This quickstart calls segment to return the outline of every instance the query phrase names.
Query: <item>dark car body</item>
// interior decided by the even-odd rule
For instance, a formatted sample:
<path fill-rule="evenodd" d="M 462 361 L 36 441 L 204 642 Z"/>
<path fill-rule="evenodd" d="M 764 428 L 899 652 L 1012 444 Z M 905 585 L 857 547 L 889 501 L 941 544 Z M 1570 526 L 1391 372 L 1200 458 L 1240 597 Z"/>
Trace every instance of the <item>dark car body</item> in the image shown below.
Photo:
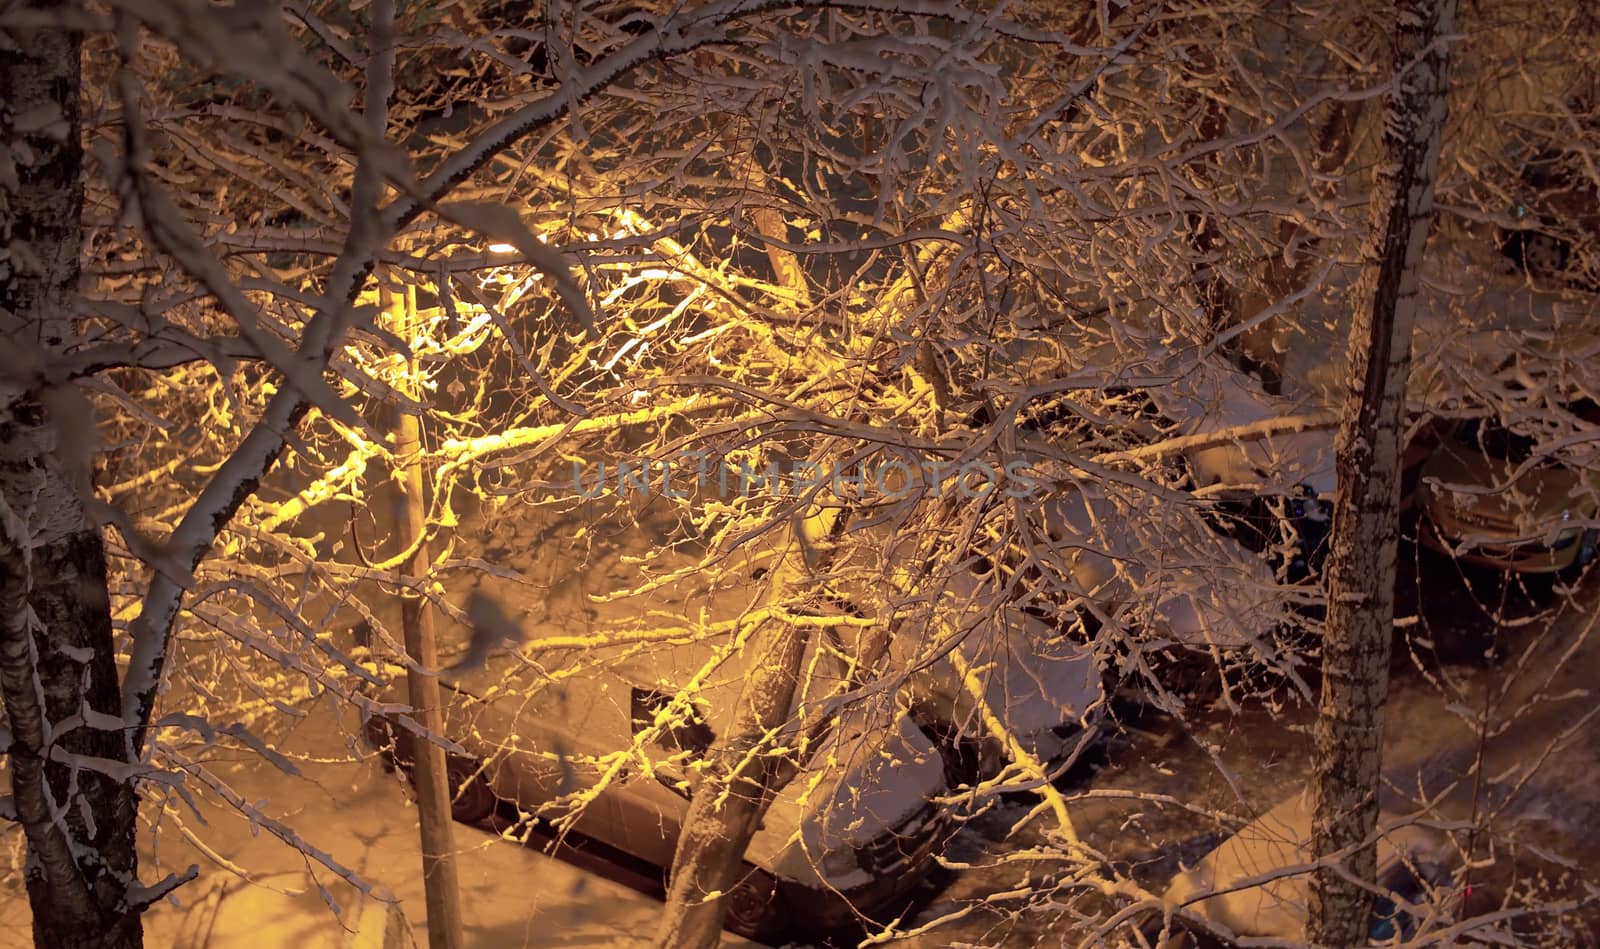
<path fill-rule="evenodd" d="M 1580 569 L 1595 558 L 1600 508 L 1600 473 L 1590 431 L 1600 424 L 1600 404 L 1585 394 L 1582 380 L 1561 379 L 1560 360 L 1595 351 L 1599 343 L 1590 333 L 1573 332 L 1546 340 L 1543 353 L 1514 353 L 1500 362 L 1493 379 L 1511 402 L 1497 417 L 1458 419 L 1423 468 L 1415 494 L 1422 515 L 1418 538 L 1426 545 L 1466 562 L 1517 573 L 1553 573 Z"/>
<path fill-rule="evenodd" d="M 1501 251 L 1532 277 L 1555 279 L 1590 290 L 1600 288 L 1600 249 L 1595 246 L 1595 236 L 1600 233 L 1600 195 L 1588 164 L 1579 152 L 1546 148 L 1522 166 L 1522 199 L 1511 210 L 1517 225 L 1501 230 Z"/>

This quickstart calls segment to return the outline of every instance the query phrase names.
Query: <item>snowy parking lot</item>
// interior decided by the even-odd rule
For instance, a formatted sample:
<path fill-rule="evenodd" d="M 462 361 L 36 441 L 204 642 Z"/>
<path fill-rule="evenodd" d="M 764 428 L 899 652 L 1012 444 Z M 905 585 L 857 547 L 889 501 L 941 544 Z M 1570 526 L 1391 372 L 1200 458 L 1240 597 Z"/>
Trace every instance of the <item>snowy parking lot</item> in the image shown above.
<path fill-rule="evenodd" d="M 1308 774 L 1314 708 L 1287 700 L 1279 707 L 1196 709 L 1186 720 L 1121 708 L 1101 749 L 1058 783 L 1082 842 L 1149 891 L 1159 893 L 1175 875 L 1221 843 L 1230 831 L 1298 792 Z M 1600 672 L 1600 652 L 1585 634 L 1595 615 L 1595 585 L 1561 609 L 1540 613 L 1556 599 L 1484 571 L 1461 573 L 1447 559 L 1407 548 L 1400 592 L 1402 623 L 1391 686 L 1389 756 L 1400 759 L 1447 739 L 1472 739 L 1458 711 L 1484 701 L 1485 689 L 1503 684 L 1522 658 L 1521 678 L 1530 681 L 1570 651 L 1564 672 L 1545 690 L 1554 696 L 1591 683 Z M 408 788 L 351 737 L 358 732 L 352 712 L 319 703 L 282 741 L 281 749 L 303 773 L 291 778 L 251 755 L 211 764 L 242 798 L 396 900 L 415 934 L 425 931 L 415 812 Z M 1037 798 L 1023 792 L 990 800 L 947 845 L 948 865 L 901 930 L 929 929 L 900 942 L 915 947 L 1095 945 L 1093 924 L 1079 915 L 1107 907 L 1081 901 L 1066 876 L 1074 867 L 1053 847 L 1053 819 L 1046 813 L 1013 830 L 1037 809 Z M 494 947 L 650 946 L 661 913 L 659 879 L 578 853 L 583 868 L 541 853 L 547 837 L 524 844 L 482 828 L 454 825 L 468 946 Z M 203 796 L 198 818 L 177 803 L 160 819 L 142 863 L 147 880 L 197 863 L 203 878 L 177 895 L 188 904 L 236 865 L 257 878 L 310 869 L 347 911 L 352 897 L 329 873 L 211 796 Z M 1589 864 L 1600 851 L 1600 794 L 1584 776 L 1600 767 L 1600 742 L 1578 742 L 1548 757 L 1504 832 Z M 341 922 L 313 894 L 251 933 L 251 949 L 281 935 L 284 945 L 335 945 Z M 540 571 L 548 562 L 530 560 L 518 568 L 549 587 L 531 620 L 581 626 L 586 622 L 583 579 Z M 167 902 L 147 915 L 147 945 L 171 946 L 185 910 Z M 8 918 L 18 922 L 0 933 L 0 946 L 28 946 L 27 907 L 19 888 L 6 891 Z M 814 943 L 814 937 L 795 927 L 796 946 Z M 604 581 L 604 558 L 589 582 Z M 530 550 L 532 538 L 513 538 L 518 547 Z M 724 945 L 750 945 L 729 934 Z"/>

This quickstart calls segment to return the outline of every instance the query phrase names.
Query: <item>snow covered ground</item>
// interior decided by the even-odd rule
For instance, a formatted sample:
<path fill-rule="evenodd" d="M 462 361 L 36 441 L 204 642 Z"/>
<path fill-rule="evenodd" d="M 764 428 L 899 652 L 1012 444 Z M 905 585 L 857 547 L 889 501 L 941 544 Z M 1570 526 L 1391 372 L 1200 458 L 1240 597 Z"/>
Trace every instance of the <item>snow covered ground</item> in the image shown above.
<path fill-rule="evenodd" d="M 288 752 L 305 776 L 290 778 L 258 760 L 214 764 L 243 797 L 299 832 L 306 840 L 397 899 L 421 946 L 426 944 L 426 921 L 417 839 L 416 811 L 400 781 L 373 760 L 349 762 L 341 728 L 330 709 L 317 709 L 297 731 Z M 650 896 L 482 830 L 457 824 L 454 829 L 467 946 L 488 949 L 524 947 L 649 947 L 662 907 Z M 341 898 L 346 896 L 336 878 L 266 832 L 254 833 L 248 822 L 227 806 L 202 801 L 203 824 L 184 812 L 185 824 L 216 856 L 203 854 L 168 816 L 140 859 L 147 880 L 197 863 L 202 881 L 228 874 L 215 857 L 261 875 L 310 869 Z M 297 903 L 297 914 L 261 919 L 248 939 L 224 939 L 214 949 L 252 949 L 279 944 L 306 948 L 336 945 L 341 933 L 340 922 L 314 898 Z M 31 946 L 28 906 L 19 888 L 0 890 L 0 948 Z M 171 947 L 184 910 L 162 903 L 146 915 L 146 946 Z M 725 946 L 753 945 L 729 934 Z M 179 890 L 179 899 L 198 891 Z"/>
<path fill-rule="evenodd" d="M 1536 723 L 1491 740 L 1486 749 L 1494 777 L 1527 778 L 1519 792 L 1493 817 L 1491 836 L 1570 861 L 1588 882 L 1600 880 L 1600 790 L 1591 777 L 1600 771 L 1600 726 L 1581 717 L 1596 706 L 1589 691 L 1600 678 L 1600 585 L 1592 581 L 1569 606 L 1538 618 L 1543 598 L 1498 590 L 1498 576 L 1483 571 L 1459 576 L 1444 558 L 1424 555 L 1401 581 L 1399 613 L 1414 615 L 1408 648 L 1394 657 L 1385 755 L 1393 773 L 1449 747 L 1476 747 L 1477 736 L 1462 717 L 1484 709 L 1485 694 L 1508 696 L 1492 704 L 1503 712 L 1542 692 L 1528 719 Z M 1062 783 L 1077 833 L 1132 878 L 1155 893 L 1225 839 L 1230 828 L 1255 818 L 1304 788 L 1309 771 L 1315 708 L 1296 703 L 1274 711 L 1257 707 L 1237 716 L 1215 709 L 1194 716 L 1187 724 L 1153 716 L 1129 721 L 1092 772 Z M 1022 798 L 1006 801 L 971 824 L 956 841 L 950 856 L 972 865 L 914 920 L 920 923 L 965 910 L 967 915 L 910 942 L 913 946 L 1078 946 L 1093 930 L 1075 917 L 1069 888 L 1052 886 L 1068 865 L 1029 852 L 1045 846 L 1053 826 L 1048 815 L 1008 840 L 1007 831 L 1037 805 Z M 1158 794 L 1219 816 L 1214 822 L 1192 810 L 1149 801 Z M 1581 727 L 1563 740 L 1550 722 Z M 1535 770 L 1532 763 L 1554 745 Z M 1479 859 L 1489 851 L 1483 835 Z"/>

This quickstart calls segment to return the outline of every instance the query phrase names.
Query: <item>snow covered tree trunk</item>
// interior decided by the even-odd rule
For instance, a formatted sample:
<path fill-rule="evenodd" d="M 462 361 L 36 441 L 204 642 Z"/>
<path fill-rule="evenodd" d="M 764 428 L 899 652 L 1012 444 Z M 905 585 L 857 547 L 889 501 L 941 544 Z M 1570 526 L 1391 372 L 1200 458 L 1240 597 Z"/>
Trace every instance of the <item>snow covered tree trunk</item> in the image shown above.
<path fill-rule="evenodd" d="M 47 364 L 71 332 L 79 272 L 82 153 L 78 117 L 80 34 L 38 29 L 26 35 L 10 34 L 15 46 L 0 52 L 0 100 L 8 111 L 4 136 L 13 170 L 1 167 L 0 244 L 9 245 L 9 259 L 0 262 L 0 316 L 9 340 L 0 368 L 0 683 L 9 734 L 0 733 L 8 761 L 14 817 L 22 823 L 28 850 L 26 881 L 37 947 L 126 947 L 143 945 L 139 913 L 128 892 L 136 877 L 135 835 L 138 801 L 131 783 L 109 775 L 126 757 L 120 729 L 101 730 L 120 708 L 103 541 L 83 507 L 90 488 L 92 417 L 76 391 L 46 380 Z M 107 768 L 77 766 L 107 761 Z"/>
<path fill-rule="evenodd" d="M 774 736 L 790 721 L 811 627 L 772 618 L 762 619 L 742 646 L 756 657 L 730 731 L 717 739 L 707 757 L 710 766 L 699 786 L 694 790 L 674 856 L 664 920 L 658 934 L 658 944 L 667 949 L 705 949 L 719 945 L 730 892 L 739 884 L 743 856 L 773 795 L 795 771 L 782 765 L 790 759 L 771 753 Z M 797 550 L 790 550 L 776 572 L 773 594 L 788 612 L 805 612 L 801 604 L 816 590 L 819 565 L 813 558 L 824 517 L 819 516 L 795 525 Z"/>
<path fill-rule="evenodd" d="M 779 759 L 765 752 L 769 736 L 787 721 L 795 694 L 807 640 L 808 627 L 766 619 L 752 634 L 746 649 L 759 649 L 760 658 L 730 733 L 712 748 L 707 776 L 694 792 L 675 852 L 665 914 L 658 941 L 666 949 L 713 947 L 719 944 L 727 905 L 724 897 L 737 885 L 743 856 L 769 802 Z"/>
<path fill-rule="evenodd" d="M 1317 872 L 1312 886 L 1308 936 L 1317 945 L 1344 947 L 1366 944 L 1376 857 L 1374 838 L 1393 617 L 1403 423 L 1420 268 L 1431 217 L 1435 177 L 1446 107 L 1448 61 L 1444 38 L 1451 30 L 1457 0 L 1404 0 L 1398 7 L 1392 57 L 1401 78 L 1387 108 L 1384 131 L 1385 158 L 1377 173 L 1373 201 L 1373 229 L 1349 341 L 1348 390 L 1337 444 L 1339 487 L 1335 502 L 1326 639 L 1312 787 L 1314 855 L 1328 864 Z"/>

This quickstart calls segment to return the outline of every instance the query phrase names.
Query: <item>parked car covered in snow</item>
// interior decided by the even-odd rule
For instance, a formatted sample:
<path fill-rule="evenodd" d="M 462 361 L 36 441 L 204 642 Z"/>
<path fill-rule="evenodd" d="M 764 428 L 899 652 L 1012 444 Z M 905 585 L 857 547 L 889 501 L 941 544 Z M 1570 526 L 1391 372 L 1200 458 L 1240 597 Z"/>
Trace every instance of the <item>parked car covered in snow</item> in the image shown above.
<path fill-rule="evenodd" d="M 1501 231 L 1501 251 L 1532 277 L 1563 280 L 1588 289 L 1600 288 L 1600 258 L 1593 243 L 1600 226 L 1600 190 L 1587 157 L 1579 150 L 1544 149 L 1521 167 L 1522 199 L 1510 209 L 1516 224 Z"/>
<path fill-rule="evenodd" d="M 1169 517 L 1156 510 L 1126 510 L 1112 503 L 1103 487 L 1084 485 L 1075 490 L 1061 492 L 1039 504 L 1046 541 L 1091 603 L 1120 611 L 1137 599 L 1145 604 L 1138 615 L 1151 635 L 1198 648 L 1217 646 L 1231 648 L 1249 644 L 1285 620 L 1274 594 L 1275 582 L 1260 558 L 1229 538 L 1201 529 L 1202 522 L 1175 510 Z"/>
<path fill-rule="evenodd" d="M 1443 828 L 1470 826 L 1470 820 L 1421 817 L 1393 800 L 1380 813 L 1377 826 L 1375 889 L 1366 931 L 1372 944 L 1500 946 L 1523 945 L 1592 945 L 1560 912 L 1522 903 L 1529 894 L 1540 893 L 1548 900 L 1561 869 L 1534 849 L 1523 851 L 1490 842 L 1486 834 L 1452 833 Z M 1234 939 L 1304 945 L 1311 883 L 1311 808 L 1309 792 L 1286 800 L 1240 830 L 1169 884 L 1163 900 L 1179 922 L 1173 929 L 1186 935 L 1207 931 Z M 1167 923 L 1165 915 L 1152 915 L 1142 929 L 1152 937 Z M 1453 798 L 1468 805 L 1474 784 L 1464 780 Z M 1181 936 L 1162 944 L 1172 949 L 1184 949 L 1198 944 Z M 1462 818 L 1473 814 L 1469 806 L 1445 809 Z M 1476 840 L 1472 863 L 1465 856 Z M 1446 784 L 1430 784 L 1437 794 Z"/>
<path fill-rule="evenodd" d="M 1522 573 L 1549 573 L 1581 569 L 1595 558 L 1600 528 L 1600 456 L 1582 430 L 1600 428 L 1600 403 L 1585 395 L 1549 390 L 1556 381 L 1525 369 L 1522 357 L 1513 355 L 1502 362 L 1494 378 L 1516 402 L 1513 419 L 1473 418 L 1458 421 L 1422 469 L 1416 492 L 1422 519 L 1418 534 L 1423 544 L 1466 562 Z M 1598 348 L 1595 338 L 1588 341 L 1591 350 Z"/>
<path fill-rule="evenodd" d="M 1426 546 L 1467 562 L 1513 572 L 1548 573 L 1580 568 L 1595 560 L 1598 529 L 1593 524 L 1600 510 L 1595 493 L 1600 484 L 1594 473 L 1577 471 L 1555 464 L 1530 463 L 1535 446 L 1532 439 L 1490 420 L 1473 419 L 1460 422 L 1423 470 L 1417 498 L 1425 514 L 1418 536 Z"/>
<path fill-rule="evenodd" d="M 1203 491 L 1212 526 L 1256 552 L 1266 554 L 1275 571 L 1296 583 L 1317 572 L 1325 552 L 1328 506 L 1336 486 L 1333 415 L 1324 407 L 1274 395 L 1221 357 L 1171 349 L 1152 340 L 1129 339 L 1120 344 L 1099 343 L 1074 354 L 1081 385 L 1029 406 L 1018 419 L 1029 439 L 1052 441 L 1113 458 L 1119 451 L 1137 454 L 1166 441 L 1180 446 L 1159 459 L 1145 455 L 1147 463 L 1167 466 L 1172 485 Z"/>
<path fill-rule="evenodd" d="M 926 732 L 937 739 L 959 777 L 992 776 L 1015 757 L 1012 741 L 1053 773 L 1075 754 L 1080 736 L 1104 706 L 1103 672 L 1094 651 L 1071 639 L 1049 617 L 1005 597 L 996 581 L 993 564 L 957 567 L 948 577 L 921 583 L 922 608 L 910 612 L 888 643 L 895 665 L 912 670 L 904 693 L 913 715 Z M 993 722 L 1002 725 L 1005 735 L 997 734 Z"/>
<path fill-rule="evenodd" d="M 1220 680 L 1218 666 L 1281 659 L 1275 637 L 1287 618 L 1271 572 L 1262 558 L 1182 510 L 1128 510 L 1098 488 L 1052 490 L 1016 503 L 1015 536 L 1003 554 L 951 558 L 934 569 L 916 531 L 869 530 L 858 542 L 872 563 L 835 587 L 838 600 L 893 627 L 888 648 L 897 668 L 909 669 L 906 692 L 916 719 L 958 765 L 957 774 L 991 776 L 1016 757 L 1013 743 L 1055 773 L 1081 749 L 1080 740 L 1105 709 L 1107 681 L 1131 683 L 1143 673 L 1159 678 L 1170 692 L 1207 691 Z"/>
<path fill-rule="evenodd" d="M 1583 945 L 1560 929 L 1571 922 L 1549 908 L 1560 902 L 1555 887 L 1582 882 L 1561 879 L 1563 866 L 1572 867 L 1551 845 L 1565 833 L 1550 821 L 1551 810 L 1573 799 L 1566 784 L 1588 768 L 1590 733 L 1570 734 L 1589 707 L 1578 695 L 1528 706 L 1523 700 L 1552 686 L 1553 681 L 1538 674 L 1500 695 L 1501 709 L 1514 716 L 1485 735 L 1432 698 L 1423 706 L 1393 707 L 1383 753 L 1386 764 L 1377 795 L 1375 899 L 1368 932 L 1374 941 L 1432 945 L 1427 937 L 1454 936 L 1439 945 Z M 1229 938 L 1304 944 L 1312 871 L 1312 796 L 1309 789 L 1295 793 L 1240 829 L 1170 882 L 1162 900 L 1169 912 L 1196 920 L 1189 930 L 1213 927 Z M 1546 902 L 1531 917 L 1501 910 L 1530 892 Z M 1584 665 L 1566 668 L 1561 682 L 1583 681 Z M 1526 927 L 1540 930 L 1543 938 L 1520 941 L 1514 937 Z M 1569 632 L 1560 642 L 1567 646 L 1583 637 Z M 1150 919 L 1146 932 L 1159 929 L 1164 919 Z M 1478 925 L 1450 929 L 1473 916 Z"/>
<path fill-rule="evenodd" d="M 1223 682 L 1223 669 L 1268 668 L 1294 676 L 1293 657 L 1280 649 L 1278 639 L 1289 621 L 1288 604 L 1266 560 L 1225 534 L 1210 529 L 1180 505 L 1130 508 L 1113 503 L 1103 486 L 1083 485 L 1042 502 L 1040 509 L 1047 542 L 1082 598 L 1076 607 L 1089 645 L 1101 650 L 1116 679 L 1132 682 L 1144 694 L 1162 689 L 1212 695 Z M 1120 630 L 1120 638 L 1107 639 L 1107 627 Z"/>
<path fill-rule="evenodd" d="M 505 801 L 544 821 L 572 818 L 572 830 L 655 867 L 669 869 L 689 800 L 712 743 L 730 724 L 754 657 L 731 649 L 726 635 L 689 642 L 541 648 L 537 642 L 491 659 L 478 671 L 440 675 L 446 698 L 444 736 L 462 749 L 448 757 L 456 820 L 484 821 Z M 819 743 L 812 744 L 795 777 L 778 793 L 745 855 L 746 869 L 727 899 L 726 928 L 760 939 L 786 920 L 825 929 L 901 902 L 929 872 L 945 831 L 945 815 L 935 800 L 946 791 L 943 764 L 936 749 L 893 701 L 845 703 Z M 409 772 L 418 738 L 414 722 L 401 710 L 373 716 L 366 731 L 392 762 Z M 817 692 L 838 678 L 817 675 L 813 691 L 796 695 L 797 705 L 820 700 Z M 398 709 L 404 692 L 402 675 L 386 697 Z M 826 669 L 829 653 L 814 647 L 814 658 Z"/>

